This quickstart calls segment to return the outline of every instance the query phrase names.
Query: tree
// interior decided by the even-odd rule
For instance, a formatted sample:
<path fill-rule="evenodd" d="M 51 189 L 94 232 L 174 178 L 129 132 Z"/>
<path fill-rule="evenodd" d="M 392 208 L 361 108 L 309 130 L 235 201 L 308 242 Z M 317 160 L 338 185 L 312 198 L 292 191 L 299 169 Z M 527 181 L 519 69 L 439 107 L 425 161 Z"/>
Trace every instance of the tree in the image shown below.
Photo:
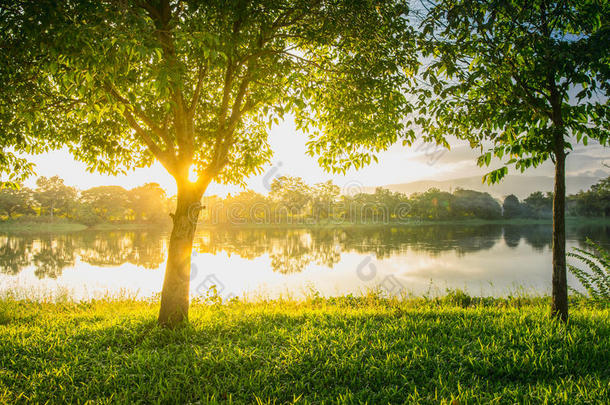
<path fill-rule="evenodd" d="M 523 212 L 521 204 L 519 200 L 515 195 L 512 194 L 507 196 L 504 200 L 502 208 L 503 217 L 507 219 L 517 218 L 521 216 Z"/>
<path fill-rule="evenodd" d="M 129 201 L 129 195 L 127 190 L 120 186 L 98 186 L 82 191 L 80 198 L 80 202 L 86 206 L 99 218 L 103 221 L 120 221 L 126 219 Z"/>
<path fill-rule="evenodd" d="M 528 213 L 533 217 L 537 218 L 541 218 L 548 217 L 552 215 L 553 205 L 553 194 L 549 192 L 545 194 L 539 191 L 538 191 L 531 194 L 524 199 L 524 205 Z"/>
<path fill-rule="evenodd" d="M 311 189 L 300 177 L 282 176 L 272 181 L 269 194 L 270 199 L 277 204 L 276 209 L 276 214 L 280 220 L 285 214 L 287 220 L 291 220 L 292 217 L 300 218 L 302 214 L 306 213 L 306 208 L 311 198 Z"/>
<path fill-rule="evenodd" d="M 0 63 L 0 81 L 3 85 L 0 92 L 0 140 L 0 187 L 15 187 L 28 177 L 33 174 L 33 165 L 15 152 L 28 152 L 44 150 L 44 146 L 36 143 L 36 135 L 34 131 L 27 138 L 22 136 L 19 132 L 6 130 L 7 125 L 19 126 L 24 124 L 12 106 L 19 99 L 26 101 L 32 96 L 27 65 L 33 61 L 33 53 L 36 48 L 32 43 L 25 39 L 29 36 L 24 32 L 19 32 L 16 25 L 16 19 L 9 18 L 14 1 L 2 0 L 0 4 L 0 52 L 2 56 L 2 63 Z"/>
<path fill-rule="evenodd" d="M 136 220 L 152 222 L 160 222 L 169 217 L 168 216 L 167 197 L 165 191 L 156 183 L 148 183 L 141 186 L 129 190 L 129 206 L 133 211 Z"/>
<path fill-rule="evenodd" d="M 227 223 L 231 225 L 248 223 L 249 222 L 260 223 L 270 219 L 270 215 L 269 209 L 270 205 L 266 197 L 251 190 L 245 190 L 234 196 L 228 195 L 224 202 L 219 204 L 214 202 L 213 200 L 209 200 L 210 203 L 206 210 L 211 209 L 212 220 L 216 221 L 220 220 L 221 223 Z M 222 217 L 219 218 L 218 214 L 213 211 L 220 208 Z"/>
<path fill-rule="evenodd" d="M 597 183 L 591 187 L 590 193 L 594 195 L 594 203 L 596 210 L 596 214 L 603 217 L 607 217 L 610 216 L 610 176 L 601 180 Z"/>
<path fill-rule="evenodd" d="M 334 212 L 334 207 L 340 195 L 340 188 L 330 180 L 325 182 L 315 184 L 311 189 L 311 195 L 310 199 L 312 204 L 312 210 L 315 219 L 330 219 Z"/>
<path fill-rule="evenodd" d="M 190 257 L 202 196 L 210 182 L 242 184 L 245 177 L 258 172 L 271 156 L 267 136 L 269 128 L 287 113 L 293 114 L 298 128 L 309 132 L 313 139 L 356 136 L 372 140 L 394 138 L 408 105 L 402 91 L 404 79 L 402 67 L 416 62 L 406 2 L 401 0 L 364 1 L 274 0 L 262 2 L 241 0 L 199 2 L 170 0 L 99 1 L 3 0 L 2 14 L 8 37 L 32 47 L 9 54 L 5 66 L 20 66 L 16 74 L 8 77 L 9 84 L 27 77 L 30 85 L 22 91 L 11 89 L 13 102 L 2 107 L 8 110 L 2 130 L 5 134 L 26 139 L 34 134 L 54 147 L 64 144 L 93 170 L 112 174 L 159 161 L 176 181 L 178 190 L 161 301 L 159 324 L 173 326 L 188 318 Z M 190 171 L 197 175 L 196 181 L 189 181 Z"/>
<path fill-rule="evenodd" d="M 40 214 L 47 214 L 53 217 L 56 211 L 61 215 L 66 215 L 70 213 L 70 210 L 75 204 L 77 196 L 77 189 L 64 185 L 64 180 L 56 176 L 49 178 L 42 176 L 37 179 L 36 183 L 37 187 L 34 193 L 34 198 L 40 206 Z"/>
<path fill-rule="evenodd" d="M 453 209 L 458 216 L 465 217 L 476 217 L 486 219 L 497 219 L 501 217 L 502 209 L 500 205 L 490 194 L 471 190 L 458 189 L 453 194 L 455 198 L 453 202 Z"/>
<path fill-rule="evenodd" d="M 437 188 L 432 188 L 423 193 L 416 193 L 411 196 L 413 206 L 412 210 L 414 215 L 424 219 L 447 219 L 456 214 L 452 210 L 452 206 L 454 202 L 455 198 L 451 193 L 441 191 Z"/>
<path fill-rule="evenodd" d="M 610 42 L 610 2 L 594 0 L 574 1 L 530 0 L 441 0 L 432 4 L 422 24 L 422 52 L 433 60 L 421 75 L 428 86 L 420 86 L 420 114 L 411 121 L 422 127 L 429 137 L 441 140 L 450 134 L 466 139 L 483 150 L 478 162 L 482 166 L 490 164 L 494 156 L 500 159 L 506 158 L 505 165 L 489 173 L 484 179 L 490 183 L 497 182 L 508 173 L 508 165 L 514 165 L 520 172 L 550 159 L 555 163 L 555 180 L 553 210 L 553 254 L 552 313 L 563 320 L 568 320 L 565 238 L 565 159 L 574 142 L 588 143 L 588 139 L 594 139 L 606 147 L 608 143 L 610 112 L 608 97 L 610 93 L 610 68 L 608 58 Z"/>
<path fill-rule="evenodd" d="M 0 189 L 0 212 L 4 213 L 9 218 L 16 214 L 26 214 L 35 213 L 32 208 L 33 202 L 33 194 L 32 190 L 17 183 L 15 187 L 9 187 Z"/>
<path fill-rule="evenodd" d="M 610 216 L 610 177 L 605 178 L 599 181 L 599 182 L 592 186 L 590 190 L 580 192 L 575 195 L 571 196 L 572 210 L 576 215 L 591 216 L 606 217 Z"/>

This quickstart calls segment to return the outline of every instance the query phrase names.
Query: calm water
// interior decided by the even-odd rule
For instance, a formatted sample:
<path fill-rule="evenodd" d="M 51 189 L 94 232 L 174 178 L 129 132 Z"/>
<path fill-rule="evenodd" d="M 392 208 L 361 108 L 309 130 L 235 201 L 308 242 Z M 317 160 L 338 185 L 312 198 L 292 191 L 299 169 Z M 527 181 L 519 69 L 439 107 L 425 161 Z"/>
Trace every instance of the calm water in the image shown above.
<path fill-rule="evenodd" d="M 551 225 L 496 225 L 462 226 L 437 225 L 416 227 L 391 227 L 323 230 L 246 230 L 200 231 L 196 236 L 191 287 L 193 295 L 204 294 L 213 283 L 221 296 L 227 298 L 233 295 L 264 296 L 274 297 L 287 294 L 298 297 L 315 289 L 324 295 L 358 294 L 372 288 L 379 288 L 387 294 L 406 292 L 417 295 L 442 293 L 447 288 L 462 288 L 472 293 L 498 296 L 524 292 L 532 294 L 546 294 L 550 292 L 551 268 Z M 8 290 L 24 296 L 46 298 L 69 295 L 77 299 L 98 297 L 107 294 L 129 294 L 144 298 L 158 293 L 161 288 L 167 248 L 167 234 L 145 231 L 84 231 L 69 234 L 0 235 L 0 292 Z M 567 228 L 568 249 L 583 245 L 586 236 L 610 248 L 610 225 L 572 225 Z M 569 275 L 569 284 L 578 288 L 578 283 Z"/>

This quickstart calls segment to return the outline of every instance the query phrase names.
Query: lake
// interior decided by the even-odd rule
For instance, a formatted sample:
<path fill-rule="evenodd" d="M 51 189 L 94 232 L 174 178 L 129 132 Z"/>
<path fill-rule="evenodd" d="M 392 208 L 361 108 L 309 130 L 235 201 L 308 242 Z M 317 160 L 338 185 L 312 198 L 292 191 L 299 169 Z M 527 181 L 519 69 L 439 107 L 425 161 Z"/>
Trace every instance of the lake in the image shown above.
<path fill-rule="evenodd" d="M 250 229 L 201 230 L 197 233 L 192 261 L 191 291 L 193 296 L 208 294 L 209 287 L 215 284 L 218 295 L 226 299 L 234 296 L 265 297 L 291 296 L 297 298 L 316 292 L 325 296 L 363 293 L 376 288 L 384 294 L 439 295 L 449 288 L 461 288 L 474 295 L 505 296 L 519 294 L 549 294 L 551 286 L 551 225 L 486 225 L 442 225 L 361 227 L 330 229 Z M 63 234 L 0 234 L 0 293 L 10 292 L 18 297 L 53 299 L 69 296 L 76 300 L 121 295 L 152 297 L 160 292 L 167 251 L 168 233 L 145 231 L 83 231 Z M 582 247 L 586 236 L 610 248 L 610 224 L 572 224 L 567 227 L 567 248 Z M 568 283 L 579 290 L 579 285 L 569 273 Z"/>

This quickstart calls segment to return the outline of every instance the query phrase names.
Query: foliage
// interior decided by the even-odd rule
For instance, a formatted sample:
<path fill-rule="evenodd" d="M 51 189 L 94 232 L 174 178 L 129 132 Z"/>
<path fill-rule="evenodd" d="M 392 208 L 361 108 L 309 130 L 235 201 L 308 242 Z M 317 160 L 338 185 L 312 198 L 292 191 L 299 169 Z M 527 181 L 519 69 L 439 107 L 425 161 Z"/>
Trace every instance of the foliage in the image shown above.
<path fill-rule="evenodd" d="M 86 206 L 91 211 L 102 221 L 111 221 L 124 218 L 129 202 L 127 191 L 123 187 L 117 186 L 98 186 L 82 191 L 80 197 L 80 202 Z"/>
<path fill-rule="evenodd" d="M 169 220 L 170 204 L 163 189 L 156 183 L 150 183 L 128 190 L 118 186 L 100 186 L 81 191 L 65 185 L 63 179 L 55 176 L 50 178 L 43 177 L 37 178 L 37 188 L 33 190 L 24 187 L 0 189 L 0 210 L 4 211 L 5 218 L 25 222 L 37 221 L 36 214 L 41 218 L 45 217 L 49 220 L 56 217 L 79 222 L 86 225 L 93 225 L 101 223 L 124 223 L 128 222 L 160 224 Z"/>
<path fill-rule="evenodd" d="M 504 200 L 502 208 L 503 210 L 503 217 L 509 219 L 519 217 L 522 215 L 522 208 L 521 204 L 516 196 L 511 194 L 507 196 Z"/>
<path fill-rule="evenodd" d="M 454 209 L 458 216 L 466 217 L 470 216 L 485 219 L 496 219 L 501 218 L 502 212 L 500 204 L 487 193 L 470 190 L 464 190 L 458 189 L 452 194 L 455 196 Z"/>
<path fill-rule="evenodd" d="M 148 183 L 132 189 L 128 192 L 128 198 L 130 206 L 136 221 L 159 222 L 166 220 L 170 209 L 170 205 L 165 192 L 158 183 Z"/>
<path fill-rule="evenodd" d="M 222 223 L 238 224 L 243 223 L 289 223 L 308 224 L 321 223 L 325 221 L 355 223 L 397 223 L 415 219 L 435 220 L 479 218 L 484 219 L 501 219 L 501 207 L 489 194 L 468 190 L 457 190 L 453 193 L 442 192 L 437 189 L 431 189 L 424 193 L 414 194 L 410 197 L 381 188 L 377 188 L 374 193 L 358 193 L 354 195 L 341 195 L 339 187 L 330 182 L 321 183 L 309 186 L 300 178 L 284 176 L 273 181 L 268 198 L 251 190 L 223 199 L 215 198 L 207 199 L 206 206 L 208 211 L 203 219 L 215 224 Z"/>
<path fill-rule="evenodd" d="M 12 217 L 14 215 L 25 215 L 34 213 L 32 207 L 34 204 L 32 197 L 33 193 L 30 189 L 19 184 L 15 184 L 15 187 L 5 188 L 0 189 L 0 212 L 8 218 Z"/>
<path fill-rule="evenodd" d="M 532 215 L 536 217 L 551 217 L 553 205 L 553 194 L 549 192 L 545 194 L 539 191 L 533 193 L 524 200 L 524 202 L 529 212 Z"/>
<path fill-rule="evenodd" d="M 49 178 L 42 176 L 36 180 L 37 189 L 34 198 L 38 204 L 42 213 L 49 215 L 53 217 L 56 212 L 60 215 L 66 215 L 71 213 L 75 201 L 77 197 L 77 189 L 64 185 L 64 180 L 56 176 Z"/>
<path fill-rule="evenodd" d="M 202 3 L 191 1 L 87 1 L 69 2 L 19 0 L 2 3 L 3 46 L 12 48 L 2 66 L 8 88 L 2 105 L 4 138 L 43 138 L 52 148 L 66 143 L 75 157 L 85 162 L 93 170 L 112 174 L 159 160 L 179 182 L 185 182 L 192 163 L 199 175 L 198 185 L 204 188 L 210 181 L 240 183 L 244 177 L 256 172 L 271 157 L 267 137 L 268 128 L 290 112 L 299 127 L 320 138 L 358 135 L 372 139 L 381 134 L 394 134 L 407 103 L 400 89 L 404 80 L 399 67 L 416 62 L 412 51 L 413 35 L 407 20 L 407 2 L 385 1 L 374 5 L 367 1 L 334 1 L 330 4 L 307 0 L 258 2 L 237 0 Z M 28 77 L 28 87 L 17 85 Z"/>
<path fill-rule="evenodd" d="M 587 145 L 590 138 L 607 147 L 610 136 L 610 28 L 610 5 L 607 1 L 593 0 L 578 1 L 568 0 L 441 0 L 428 2 L 431 6 L 423 21 L 421 40 L 423 56 L 432 59 L 422 73 L 423 85 L 418 86 L 420 114 L 406 123 L 420 125 L 427 136 L 440 142 L 450 134 L 468 140 L 472 147 L 480 147 L 479 166 L 490 166 L 493 157 L 505 160 L 504 165 L 483 176 L 489 184 L 503 179 L 511 165 L 521 172 L 551 159 L 555 166 L 555 191 L 553 203 L 553 242 L 552 312 L 564 321 L 568 319 L 568 290 L 566 274 L 565 231 L 565 190 L 566 156 L 576 143 Z"/>
<path fill-rule="evenodd" d="M 331 222 L 338 223 L 397 223 L 414 220 L 498 219 L 539 218 L 551 217 L 552 193 L 534 192 L 521 202 L 514 196 L 505 197 L 502 215 L 499 203 L 486 193 L 459 189 L 451 193 L 433 189 L 408 196 L 378 187 L 374 193 L 358 193 L 354 195 L 342 195 L 338 186 L 329 181 L 308 186 L 301 178 L 285 176 L 273 181 L 268 197 L 250 190 L 223 198 L 216 196 L 206 196 L 202 222 L 212 224 L 311 224 Z M 78 197 L 71 197 L 74 190 L 68 190 L 68 197 L 62 197 L 54 212 L 56 217 L 65 218 L 87 225 L 94 225 L 102 223 L 137 223 L 162 224 L 168 221 L 173 199 L 167 197 L 163 189 L 157 183 L 148 183 L 130 190 L 117 186 L 101 186 L 77 192 Z M 37 221 L 33 214 L 44 215 L 45 211 L 37 201 L 47 201 L 38 194 L 47 192 L 40 188 L 32 190 L 25 187 L 0 189 L 0 207 L 6 219 L 12 219 L 17 222 Z M 606 180 L 602 180 L 590 190 L 569 196 L 570 203 L 569 212 L 578 216 L 604 216 L 605 208 Z M 58 178 L 53 181 L 60 187 L 68 187 Z M 60 211 L 59 206 L 70 207 Z"/>
<path fill-rule="evenodd" d="M 610 176 L 609 176 L 592 186 L 590 190 L 586 191 L 582 191 L 573 196 L 569 199 L 570 207 L 570 211 L 576 215 L 604 217 L 610 217 Z"/>
<path fill-rule="evenodd" d="M 573 265 L 568 265 L 569 269 L 573 274 L 585 288 L 589 295 L 595 300 L 599 301 L 610 302 L 610 254 L 606 249 L 587 238 L 586 245 L 591 250 L 587 250 L 580 248 L 574 248 L 573 252 L 568 253 L 569 256 L 579 260 L 590 270 L 588 272 Z"/>
<path fill-rule="evenodd" d="M 439 139 L 451 135 L 466 139 L 484 151 L 478 160 L 480 166 L 489 166 L 494 155 L 521 171 L 563 154 L 564 135 L 570 137 L 564 148 L 570 150 L 574 141 L 587 145 L 589 138 L 607 146 L 610 124 L 610 72 L 608 56 L 610 6 L 604 1 L 547 1 L 446 0 L 433 3 L 422 24 L 422 47 L 425 55 L 431 57 L 433 62 L 421 73 L 428 86 L 419 88 L 421 115 L 413 120 L 431 137 Z M 485 178 L 492 184 L 509 172 L 505 166 L 490 172 Z M 494 145 L 490 150 L 484 150 L 487 141 Z M 555 138 L 558 130 L 561 136 L 561 145 Z"/>
<path fill-rule="evenodd" d="M 226 305 L 192 304 L 189 326 L 173 331 L 155 326 L 158 304 L 125 299 L 56 304 L 0 300 L 0 362 L 2 366 L 0 402 L 12 403 L 27 402 L 54 403 L 95 402 L 249 403 L 256 398 L 262 403 L 291 403 L 298 398 L 301 403 L 532 403 L 600 403 L 610 396 L 608 365 L 610 361 L 610 310 L 584 306 L 575 308 L 568 329 L 548 319 L 547 300 L 533 299 L 455 301 L 390 301 L 372 295 L 368 297 L 317 298 L 302 302 L 289 301 L 237 302 Z"/>
<path fill-rule="evenodd" d="M 566 212 L 573 216 L 584 217 L 594 217 L 601 218 L 610 216 L 610 177 L 599 181 L 586 191 L 581 191 L 575 194 L 567 196 L 567 201 Z M 506 196 L 504 203 L 504 218 L 550 218 L 552 215 L 553 193 L 547 192 L 546 194 L 539 191 L 531 194 L 521 202 L 514 196 Z"/>

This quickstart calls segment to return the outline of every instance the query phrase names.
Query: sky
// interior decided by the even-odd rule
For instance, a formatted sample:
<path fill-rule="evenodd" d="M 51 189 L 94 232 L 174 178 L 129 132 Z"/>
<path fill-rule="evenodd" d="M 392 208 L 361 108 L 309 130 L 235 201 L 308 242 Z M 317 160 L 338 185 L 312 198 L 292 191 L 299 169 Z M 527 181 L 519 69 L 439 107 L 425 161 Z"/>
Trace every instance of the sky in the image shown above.
<path fill-rule="evenodd" d="M 481 176 L 491 169 L 477 167 L 476 163 L 477 151 L 471 149 L 466 142 L 450 139 L 451 150 L 444 150 L 432 145 L 417 143 L 411 147 L 396 145 L 378 155 L 379 161 L 359 170 L 351 170 L 344 175 L 327 173 L 320 168 L 315 157 L 311 157 L 306 154 L 307 136 L 297 130 L 289 117 L 270 131 L 270 142 L 274 155 L 270 164 L 265 166 L 262 174 L 247 179 L 247 188 L 266 194 L 274 177 L 285 175 L 301 177 L 309 184 L 332 180 L 347 193 L 352 194 L 367 187 L 404 183 L 421 180 L 445 180 L 464 177 Z M 67 150 L 58 150 L 46 154 L 28 157 L 35 163 L 36 175 L 49 177 L 57 175 L 64 179 L 66 184 L 81 189 L 102 185 L 119 185 L 129 189 L 150 182 L 159 183 L 169 195 L 175 194 L 176 188 L 174 180 L 159 163 L 147 168 L 137 169 L 125 176 L 108 176 L 86 171 L 86 165 L 73 159 Z M 610 150 L 605 149 L 598 144 L 591 143 L 586 147 L 580 145 L 567 157 L 567 175 L 591 175 L 599 177 L 606 176 L 610 170 L 604 167 L 602 163 L 610 164 Z M 212 183 L 205 195 L 222 195 L 238 193 L 242 188 L 230 185 L 221 185 Z M 540 167 L 527 171 L 524 175 L 553 176 L 553 167 L 550 161 Z M 31 188 L 35 183 L 35 177 L 25 182 Z M 500 162 L 496 161 L 491 168 L 500 167 Z M 523 175 L 512 172 L 511 175 Z"/>

